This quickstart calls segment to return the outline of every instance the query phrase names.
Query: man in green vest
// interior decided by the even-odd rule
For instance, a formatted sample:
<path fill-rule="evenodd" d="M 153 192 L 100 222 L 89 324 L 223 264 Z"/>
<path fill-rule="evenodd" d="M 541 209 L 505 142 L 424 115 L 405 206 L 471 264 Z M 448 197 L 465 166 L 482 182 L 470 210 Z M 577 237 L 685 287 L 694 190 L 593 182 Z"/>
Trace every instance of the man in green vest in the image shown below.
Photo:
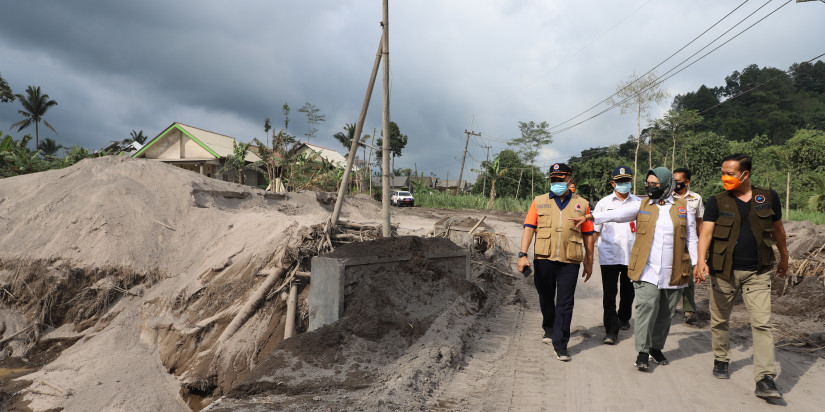
<path fill-rule="evenodd" d="M 697 261 L 697 238 L 695 226 L 695 216 L 685 200 L 673 198 L 674 183 L 672 174 L 667 168 L 658 167 L 648 171 L 646 182 L 647 198 L 638 202 L 628 203 L 617 209 L 589 214 L 573 219 L 576 226 L 592 219 L 596 225 L 608 222 L 625 222 L 636 221 L 636 236 L 628 263 L 628 277 L 633 281 L 636 304 L 634 332 L 637 356 L 634 366 L 640 371 L 648 371 L 650 357 L 660 366 L 670 363 L 662 351 L 669 333 L 671 321 L 683 289 L 691 276 L 691 264 Z"/>
<path fill-rule="evenodd" d="M 543 318 L 542 325 L 544 332 L 542 341 L 553 345 L 556 358 L 562 361 L 570 361 L 568 346 L 574 301 L 574 297 L 580 265 L 584 263 L 583 276 L 586 282 L 592 274 L 594 238 L 594 229 L 592 223 L 577 228 L 572 225 L 570 219 L 589 213 L 589 206 L 586 200 L 570 191 L 568 185 L 572 178 L 572 169 L 564 163 L 555 163 L 550 169 L 551 192 L 535 197 L 525 220 L 517 268 L 521 272 L 530 265 L 527 253 L 535 235 L 534 254 L 533 263 L 535 267 L 534 283 L 538 293 Z"/>
<path fill-rule="evenodd" d="M 713 374 L 718 379 L 728 379 L 730 358 L 729 321 L 736 295 L 740 293 L 749 312 L 753 338 L 753 367 L 756 384 L 755 395 L 765 399 L 782 397 L 774 381 L 776 374 L 771 319 L 771 270 L 775 261 L 772 245 L 776 245 L 781 255 L 775 273 L 780 277 L 784 277 L 788 268 L 788 256 L 785 231 L 781 218 L 781 206 L 778 194 L 773 189 L 763 189 L 752 185 L 750 178 L 752 163 L 750 157 L 744 154 L 734 154 L 724 158 L 721 169 L 723 186 L 726 190 L 708 199 L 698 247 L 699 254 L 702 258 L 694 269 L 695 283 L 699 284 L 709 273 L 712 287 L 710 302 L 712 347 L 715 356 Z"/>

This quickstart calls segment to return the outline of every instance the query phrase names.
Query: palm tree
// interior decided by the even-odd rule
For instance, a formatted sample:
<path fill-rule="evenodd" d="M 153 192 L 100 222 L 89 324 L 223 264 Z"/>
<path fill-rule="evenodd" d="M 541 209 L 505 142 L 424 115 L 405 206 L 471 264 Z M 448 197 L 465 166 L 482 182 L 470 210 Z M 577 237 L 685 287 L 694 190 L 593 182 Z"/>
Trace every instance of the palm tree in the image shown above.
<path fill-rule="evenodd" d="M 26 118 L 12 125 L 13 128 L 19 125 L 18 132 L 34 123 L 36 130 L 36 142 L 35 147 L 39 147 L 39 124 L 41 120 L 48 127 L 57 135 L 56 130 L 46 121 L 42 118 L 49 108 L 58 104 L 55 100 L 50 100 L 48 94 L 41 94 L 41 90 L 39 86 L 28 86 L 26 92 L 27 96 L 20 94 L 14 95 L 20 102 L 24 110 L 17 111 Z"/>
<path fill-rule="evenodd" d="M 55 140 L 50 138 L 45 138 L 44 142 L 40 142 L 37 148 L 40 152 L 46 156 L 55 156 L 59 150 L 63 148 L 63 145 L 57 144 Z"/>
<path fill-rule="evenodd" d="M 143 135 L 143 131 L 142 130 L 138 132 L 134 130 L 132 130 L 129 138 L 124 139 L 121 143 L 124 145 L 128 145 L 134 142 L 136 142 L 142 145 L 147 140 L 147 136 Z"/>

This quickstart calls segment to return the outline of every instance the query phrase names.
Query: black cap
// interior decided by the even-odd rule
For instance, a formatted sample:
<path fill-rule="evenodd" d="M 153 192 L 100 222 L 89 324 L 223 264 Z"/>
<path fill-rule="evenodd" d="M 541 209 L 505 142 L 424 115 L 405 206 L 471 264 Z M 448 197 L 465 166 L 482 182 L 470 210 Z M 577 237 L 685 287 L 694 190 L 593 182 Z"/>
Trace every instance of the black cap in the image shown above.
<path fill-rule="evenodd" d="M 612 179 L 615 180 L 625 178 L 632 178 L 632 173 L 633 173 L 631 168 L 627 166 L 619 166 L 614 169 L 612 175 Z"/>
<path fill-rule="evenodd" d="M 564 177 L 572 174 L 572 169 L 567 165 L 563 163 L 556 163 L 551 166 L 549 170 L 548 177 Z"/>

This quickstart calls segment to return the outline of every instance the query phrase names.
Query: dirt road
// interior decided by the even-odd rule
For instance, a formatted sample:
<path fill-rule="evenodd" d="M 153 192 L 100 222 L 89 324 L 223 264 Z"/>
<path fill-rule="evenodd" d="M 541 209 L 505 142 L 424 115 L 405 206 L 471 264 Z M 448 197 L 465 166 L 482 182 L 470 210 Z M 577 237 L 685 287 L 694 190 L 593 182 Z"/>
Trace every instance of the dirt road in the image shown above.
<path fill-rule="evenodd" d="M 636 355 L 632 330 L 621 331 L 618 344 L 612 346 L 603 344 L 601 277 L 596 262 L 593 275 L 587 283 L 580 279 L 577 289 L 570 344 L 571 362 L 560 362 L 553 357 L 552 345 L 542 344 L 541 314 L 532 278 L 517 280 L 512 299 L 477 325 L 474 340 L 469 343 L 464 362 L 454 378 L 432 397 L 427 407 L 437 410 L 513 410 L 632 410 L 642 408 L 653 410 L 774 410 L 781 404 L 792 410 L 821 410 L 824 403 L 825 358 L 779 349 L 776 354 L 779 372 L 776 382 L 786 399 L 773 405 L 753 396 L 752 351 L 750 338 L 732 340 L 731 380 L 717 380 L 712 375 L 713 356 L 710 344 L 710 332 L 706 324 L 699 328 L 681 323 L 681 311 L 677 312 L 664 352 L 671 363 L 663 367 L 651 362 L 651 372 L 638 372 L 633 366 Z M 487 222 L 509 237 L 514 248 L 519 243 L 521 228 L 517 217 L 488 217 Z M 409 216 L 398 219 L 411 229 L 422 223 Z M 706 299 L 698 305 L 708 306 Z"/>

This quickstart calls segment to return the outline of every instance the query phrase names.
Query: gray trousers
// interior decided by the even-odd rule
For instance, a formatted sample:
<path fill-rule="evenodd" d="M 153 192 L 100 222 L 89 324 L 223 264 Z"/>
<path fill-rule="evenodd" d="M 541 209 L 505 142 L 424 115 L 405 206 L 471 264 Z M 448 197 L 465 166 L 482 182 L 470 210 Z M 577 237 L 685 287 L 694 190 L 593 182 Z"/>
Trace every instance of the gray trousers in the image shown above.
<path fill-rule="evenodd" d="M 634 330 L 636 351 L 648 353 L 650 348 L 662 350 L 670 330 L 671 320 L 681 296 L 681 289 L 660 289 L 654 284 L 639 281 L 634 283 L 635 299 L 635 326 Z"/>

